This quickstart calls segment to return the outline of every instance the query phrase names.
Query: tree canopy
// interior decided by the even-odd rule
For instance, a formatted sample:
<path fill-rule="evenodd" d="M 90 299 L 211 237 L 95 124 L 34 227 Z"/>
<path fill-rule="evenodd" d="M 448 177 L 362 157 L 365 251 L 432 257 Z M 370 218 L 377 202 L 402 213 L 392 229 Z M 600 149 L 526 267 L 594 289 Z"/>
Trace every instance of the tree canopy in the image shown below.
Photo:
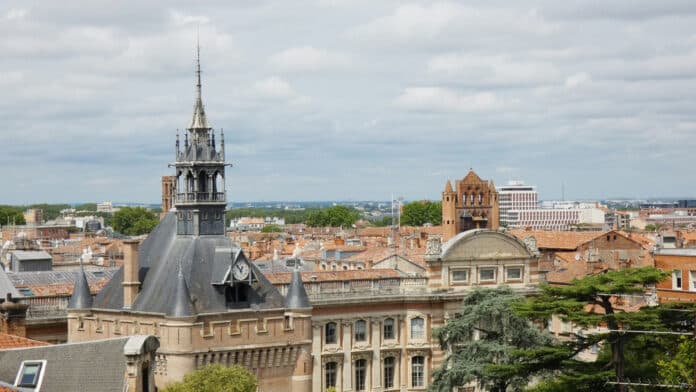
<path fill-rule="evenodd" d="M 146 234 L 153 230 L 159 221 L 158 217 L 153 212 L 141 207 L 124 207 L 114 213 L 112 222 L 114 230 L 123 234 L 132 236 Z"/>
<path fill-rule="evenodd" d="M 607 385 L 606 380 L 613 379 L 624 380 L 628 377 L 642 377 L 638 371 L 641 359 L 639 355 L 632 355 L 630 366 L 626 367 L 628 358 L 625 354 L 630 346 L 640 346 L 640 335 L 619 333 L 620 329 L 646 330 L 665 329 L 665 324 L 658 309 L 645 308 L 632 312 L 624 312 L 619 305 L 622 295 L 645 294 L 645 285 L 652 285 L 664 279 L 668 275 L 652 267 L 612 271 L 575 280 L 566 286 L 540 286 L 541 292 L 525 301 L 513 303 L 514 310 L 521 316 L 540 322 L 547 322 L 553 314 L 582 327 L 606 326 L 607 332 L 583 335 L 578 333 L 569 340 L 518 351 L 515 355 L 517 360 L 513 365 L 493 366 L 488 370 L 499 376 L 537 378 L 541 381 L 529 390 L 537 392 L 564 391 L 622 391 L 624 387 Z M 595 362 L 588 362 L 578 359 L 577 354 L 592 347 L 605 347 Z"/>
<path fill-rule="evenodd" d="M 434 372 L 432 391 L 449 392 L 472 381 L 477 381 L 480 387 L 493 392 L 503 392 L 509 388 L 518 389 L 526 385 L 528 381 L 527 377 L 506 374 L 500 375 L 486 371 L 490 364 L 508 365 L 515 361 L 513 354 L 516 350 L 532 348 L 541 345 L 550 344 L 552 338 L 525 319 L 515 314 L 512 310 L 513 303 L 523 301 L 522 297 L 506 287 L 492 289 L 478 288 L 465 296 L 460 311 L 442 327 L 435 330 L 434 334 L 443 350 L 448 353 L 442 366 Z"/>
<path fill-rule="evenodd" d="M 268 224 L 270 225 L 265 225 L 261 230 L 262 233 L 269 233 L 282 232 L 283 230 L 281 226 L 272 224 Z"/>
<path fill-rule="evenodd" d="M 257 388 L 257 381 L 254 375 L 242 366 L 236 365 L 229 367 L 225 367 L 218 364 L 211 364 L 186 375 L 182 381 L 171 384 L 164 389 L 163 392 L 255 392 Z"/>
<path fill-rule="evenodd" d="M 338 205 L 325 209 L 317 210 L 310 213 L 307 217 L 306 224 L 311 227 L 350 227 L 356 222 L 360 215 L 356 210 L 342 205 Z"/>
<path fill-rule="evenodd" d="M 25 221 L 22 209 L 20 207 L 6 206 L 0 206 L 0 226 L 16 224 L 17 225 L 21 225 L 25 224 Z"/>
<path fill-rule="evenodd" d="M 416 201 L 405 204 L 403 207 L 401 215 L 401 224 L 411 226 L 422 226 L 427 223 L 438 225 L 441 223 L 442 213 L 441 202 L 423 201 Z"/>

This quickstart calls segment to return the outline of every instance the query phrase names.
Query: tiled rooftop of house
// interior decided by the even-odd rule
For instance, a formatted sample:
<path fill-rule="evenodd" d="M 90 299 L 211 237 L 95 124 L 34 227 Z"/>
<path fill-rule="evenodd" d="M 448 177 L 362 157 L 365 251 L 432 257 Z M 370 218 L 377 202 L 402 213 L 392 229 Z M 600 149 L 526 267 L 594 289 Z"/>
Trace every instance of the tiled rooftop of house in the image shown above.
<path fill-rule="evenodd" d="M 3 333 L 0 333 L 0 350 L 25 347 L 42 346 L 49 345 L 49 343 L 43 342 L 22 337 Z"/>
<path fill-rule="evenodd" d="M 578 248 L 582 244 L 605 234 L 606 232 L 591 231 L 587 232 L 561 231 L 524 230 L 520 229 L 515 229 L 507 231 L 522 241 L 526 238 L 532 236 L 536 239 L 537 246 L 540 250 L 547 249 L 573 250 Z"/>

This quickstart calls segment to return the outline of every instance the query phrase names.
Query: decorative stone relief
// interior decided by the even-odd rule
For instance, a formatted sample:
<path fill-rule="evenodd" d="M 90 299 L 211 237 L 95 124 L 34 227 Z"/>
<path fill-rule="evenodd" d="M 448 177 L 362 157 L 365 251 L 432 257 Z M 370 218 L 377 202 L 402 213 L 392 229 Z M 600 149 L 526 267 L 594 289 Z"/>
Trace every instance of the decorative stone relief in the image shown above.
<path fill-rule="evenodd" d="M 533 236 L 529 236 L 525 238 L 524 238 L 523 242 L 526 246 L 527 248 L 533 255 L 537 256 L 540 254 L 539 251 L 536 238 Z"/>
<path fill-rule="evenodd" d="M 426 245 L 426 249 L 425 253 L 426 257 L 431 258 L 436 258 L 440 257 L 441 251 L 441 238 L 438 236 L 430 236 L 427 240 Z"/>

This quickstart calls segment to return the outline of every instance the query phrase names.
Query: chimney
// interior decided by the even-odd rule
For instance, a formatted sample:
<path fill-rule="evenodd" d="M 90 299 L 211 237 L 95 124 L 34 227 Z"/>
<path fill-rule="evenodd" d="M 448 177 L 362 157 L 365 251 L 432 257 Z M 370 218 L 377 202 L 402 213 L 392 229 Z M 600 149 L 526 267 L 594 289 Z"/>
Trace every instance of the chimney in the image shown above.
<path fill-rule="evenodd" d="M 19 303 L 17 299 L 13 298 L 9 292 L 4 300 L 0 298 L 0 332 L 21 337 L 26 337 L 26 314 L 29 305 L 24 303 Z"/>
<path fill-rule="evenodd" d="M 123 244 L 124 259 L 123 288 L 123 308 L 130 308 L 140 290 L 139 273 L 139 240 L 126 240 Z"/>

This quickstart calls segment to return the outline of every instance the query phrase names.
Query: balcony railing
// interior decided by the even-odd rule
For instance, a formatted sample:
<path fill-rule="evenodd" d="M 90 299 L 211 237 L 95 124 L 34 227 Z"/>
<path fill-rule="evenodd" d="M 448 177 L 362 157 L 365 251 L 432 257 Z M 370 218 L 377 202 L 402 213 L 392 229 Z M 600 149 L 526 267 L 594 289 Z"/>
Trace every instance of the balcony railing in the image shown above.
<path fill-rule="evenodd" d="M 355 280 L 333 281 L 325 281 L 319 282 L 307 281 L 303 282 L 306 291 L 310 301 L 332 300 L 344 298 L 357 298 L 379 296 L 388 296 L 410 294 L 416 295 L 425 293 L 427 289 L 427 278 L 417 277 L 403 277 L 401 278 L 365 279 Z M 277 284 L 276 286 L 283 295 L 287 294 L 289 284 Z"/>
<path fill-rule="evenodd" d="M 24 303 L 29 305 L 27 312 L 27 321 L 51 318 L 63 318 L 67 316 L 67 307 L 69 299 L 69 296 L 55 297 L 45 297 L 35 296 L 33 297 L 23 297 L 18 299 L 20 303 Z"/>
<path fill-rule="evenodd" d="M 175 203 L 180 204 L 184 204 L 202 202 L 226 202 L 226 192 L 189 192 L 187 193 L 179 193 L 175 194 Z"/>

